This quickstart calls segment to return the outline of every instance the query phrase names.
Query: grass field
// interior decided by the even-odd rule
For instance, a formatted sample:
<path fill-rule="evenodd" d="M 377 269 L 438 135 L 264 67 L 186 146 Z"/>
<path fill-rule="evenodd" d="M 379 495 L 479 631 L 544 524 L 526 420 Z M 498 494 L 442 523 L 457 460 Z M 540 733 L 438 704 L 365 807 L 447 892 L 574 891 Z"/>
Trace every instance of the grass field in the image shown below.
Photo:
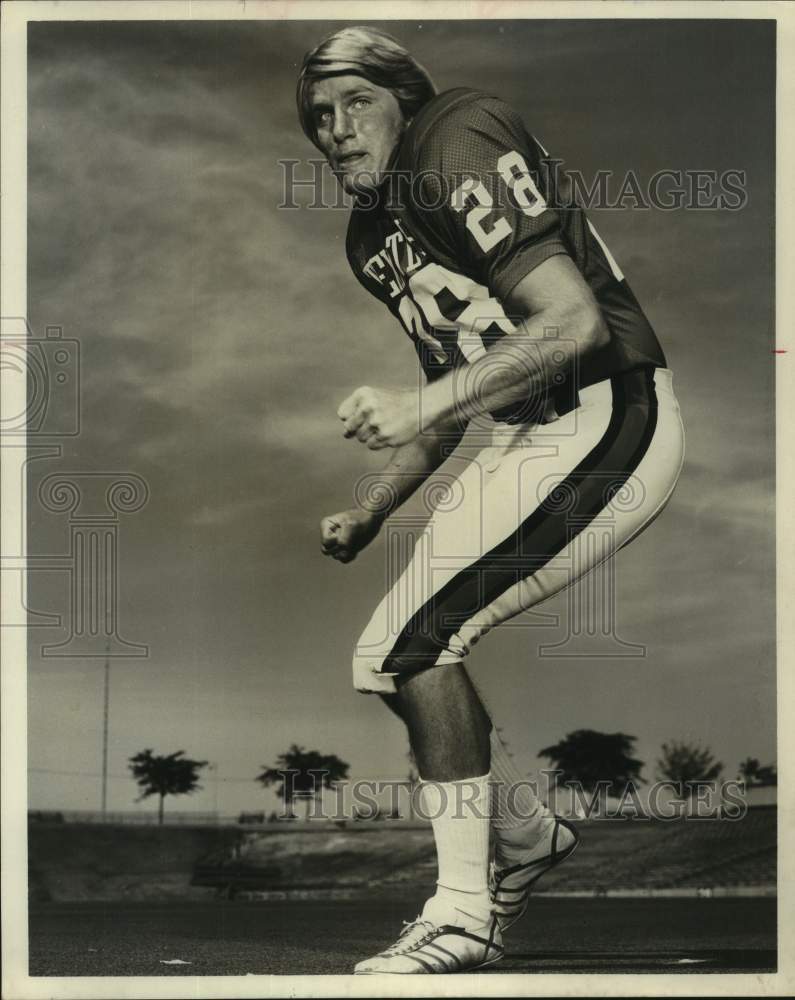
<path fill-rule="evenodd" d="M 415 917 L 424 895 L 407 891 L 397 896 L 380 896 L 364 901 L 249 903 L 234 901 L 151 903 L 111 902 L 32 904 L 30 918 L 30 974 L 34 976 L 281 975 L 349 973 L 356 962 L 380 950 L 395 939 L 403 920 Z M 507 958 L 480 975 L 606 972 L 644 973 L 771 972 L 776 966 L 776 901 L 772 898 L 722 899 L 557 899 L 535 897 L 525 918 L 506 937 Z"/>

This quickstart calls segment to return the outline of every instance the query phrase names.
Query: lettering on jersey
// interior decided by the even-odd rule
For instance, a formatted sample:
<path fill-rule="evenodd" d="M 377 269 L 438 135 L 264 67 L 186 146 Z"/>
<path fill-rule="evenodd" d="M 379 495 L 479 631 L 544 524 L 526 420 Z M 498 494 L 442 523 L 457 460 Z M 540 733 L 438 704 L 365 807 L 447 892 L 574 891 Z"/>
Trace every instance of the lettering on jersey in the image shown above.
<path fill-rule="evenodd" d="M 398 219 L 390 219 L 393 228 L 379 238 L 384 242 L 361 266 L 362 273 L 379 285 L 381 299 L 386 293 L 388 306 L 398 317 L 416 345 L 428 374 L 428 364 L 438 371 L 476 360 L 493 342 L 516 329 L 505 314 L 499 301 L 490 294 L 486 287 L 458 272 L 454 272 L 432 261 Z"/>
<path fill-rule="evenodd" d="M 387 288 L 390 298 L 395 298 L 405 290 L 406 278 L 422 266 L 424 254 L 416 245 L 413 239 L 403 228 L 399 220 L 394 220 L 395 229 L 385 237 L 385 246 L 371 257 L 363 267 L 363 272 Z"/>

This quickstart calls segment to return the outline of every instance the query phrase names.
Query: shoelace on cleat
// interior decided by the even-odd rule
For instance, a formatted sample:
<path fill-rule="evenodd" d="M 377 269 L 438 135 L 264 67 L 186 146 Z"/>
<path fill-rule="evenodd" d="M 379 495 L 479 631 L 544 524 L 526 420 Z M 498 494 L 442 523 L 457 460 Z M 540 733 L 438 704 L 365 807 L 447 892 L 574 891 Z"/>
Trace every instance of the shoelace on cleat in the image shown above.
<path fill-rule="evenodd" d="M 396 942 L 381 953 L 385 956 L 390 956 L 402 955 L 421 946 L 437 935 L 438 929 L 431 922 L 417 918 L 412 921 L 403 921 L 403 928 Z M 423 927 L 427 929 L 417 937 L 413 932 L 420 931 Z"/>
<path fill-rule="evenodd" d="M 499 889 L 498 874 L 498 869 L 495 861 L 491 860 L 489 865 L 488 882 L 489 895 L 492 902 L 496 902 L 496 896 Z"/>

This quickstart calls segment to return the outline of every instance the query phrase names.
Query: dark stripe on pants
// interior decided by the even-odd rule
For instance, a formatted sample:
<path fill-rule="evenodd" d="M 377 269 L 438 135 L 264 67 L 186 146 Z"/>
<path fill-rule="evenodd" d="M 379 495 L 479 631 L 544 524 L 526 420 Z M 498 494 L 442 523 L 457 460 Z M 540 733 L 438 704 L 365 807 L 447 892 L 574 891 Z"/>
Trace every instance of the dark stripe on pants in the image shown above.
<path fill-rule="evenodd" d="M 464 623 L 510 588 L 544 566 L 570 543 L 607 505 L 639 465 L 653 437 L 657 422 L 657 405 L 653 369 L 644 369 L 613 377 L 611 381 L 613 402 L 610 422 L 600 441 L 570 473 L 552 490 L 547 498 L 504 541 L 457 574 L 424 604 L 404 626 L 382 668 L 385 673 L 413 672 L 433 666 L 451 638 Z"/>

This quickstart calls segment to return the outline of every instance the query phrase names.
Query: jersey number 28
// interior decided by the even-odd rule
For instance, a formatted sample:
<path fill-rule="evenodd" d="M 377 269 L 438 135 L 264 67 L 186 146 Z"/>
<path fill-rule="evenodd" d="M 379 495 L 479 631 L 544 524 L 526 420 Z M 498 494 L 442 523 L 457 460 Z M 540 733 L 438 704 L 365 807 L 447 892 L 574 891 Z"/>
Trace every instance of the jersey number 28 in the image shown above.
<path fill-rule="evenodd" d="M 492 196 L 481 180 L 469 177 L 452 193 L 451 204 L 455 212 L 467 211 L 469 199 L 474 198 L 477 203 L 466 212 L 466 226 L 484 252 L 489 251 L 513 231 L 506 217 L 499 217 L 490 230 L 485 228 L 484 221 L 494 208 Z M 547 204 L 535 183 L 522 156 L 516 151 L 508 151 L 497 162 L 498 172 L 512 192 L 518 206 L 527 216 L 536 217 L 546 209 Z"/>
<path fill-rule="evenodd" d="M 485 229 L 484 222 L 494 208 L 492 196 L 482 182 L 473 178 L 468 178 L 452 193 L 451 204 L 456 213 L 466 211 L 466 226 L 484 252 L 488 252 L 513 231 L 506 217 L 498 217 L 491 229 Z M 535 218 L 547 209 L 547 203 L 535 183 L 522 156 L 516 151 L 508 151 L 497 162 L 498 171 L 512 193 L 517 204 L 525 215 Z M 588 227 L 604 253 L 614 277 L 620 282 L 624 276 L 614 257 L 591 222 L 587 220 Z M 475 198 L 476 205 L 469 206 L 469 198 Z"/>

